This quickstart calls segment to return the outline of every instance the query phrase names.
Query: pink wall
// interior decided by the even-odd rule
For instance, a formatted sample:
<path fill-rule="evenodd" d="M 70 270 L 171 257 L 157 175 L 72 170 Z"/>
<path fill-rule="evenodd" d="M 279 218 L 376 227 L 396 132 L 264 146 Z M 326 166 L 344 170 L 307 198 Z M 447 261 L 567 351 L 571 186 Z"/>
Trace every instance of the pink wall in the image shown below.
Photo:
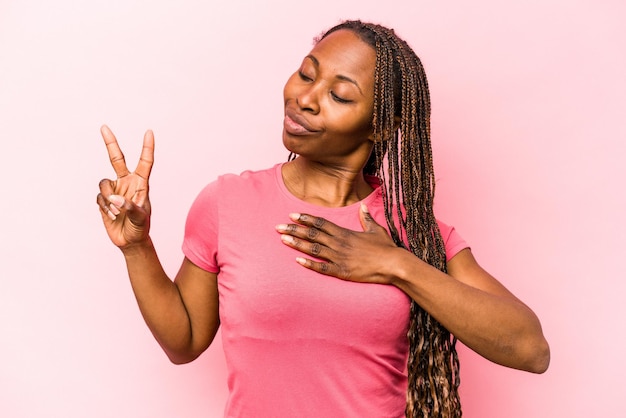
<path fill-rule="evenodd" d="M 181 259 L 180 244 L 186 210 L 199 189 L 218 174 L 264 167 L 287 158 L 280 141 L 282 84 L 308 50 L 313 36 L 342 18 L 358 17 L 391 25 L 412 44 L 425 63 L 431 80 L 436 165 L 438 169 L 438 214 L 471 242 L 478 260 L 538 313 L 552 347 L 552 366 L 545 375 L 536 376 L 495 366 L 463 349 L 463 394 L 466 417 L 565 417 L 614 416 L 622 403 L 625 370 L 622 360 L 625 279 L 620 267 L 626 247 L 624 180 L 626 93 L 626 6 L 617 0 L 499 2 L 494 0 L 433 2 L 410 0 L 366 3 L 362 0 L 305 2 L 240 0 L 227 2 L 114 0 L 0 1 L 0 166 L 1 190 L 0 290 L 0 417 L 220 417 L 225 397 L 224 365 L 219 341 L 196 362 L 185 366 L 170 365 L 142 322 L 126 278 L 122 258 L 103 233 L 95 203 L 98 180 L 112 174 L 97 129 L 105 122 L 117 133 L 129 161 L 136 162 L 144 129 L 153 128 L 157 139 L 157 161 L 152 180 L 154 214 L 153 235 L 167 271 L 174 274 Z"/>

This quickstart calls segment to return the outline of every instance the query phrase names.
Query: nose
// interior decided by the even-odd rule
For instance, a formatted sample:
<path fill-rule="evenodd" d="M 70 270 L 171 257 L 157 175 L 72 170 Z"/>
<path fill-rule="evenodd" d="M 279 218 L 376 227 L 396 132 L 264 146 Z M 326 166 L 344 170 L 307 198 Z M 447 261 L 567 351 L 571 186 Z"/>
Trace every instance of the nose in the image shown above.
<path fill-rule="evenodd" d="M 319 96 L 317 83 L 313 83 L 308 85 L 302 86 L 300 90 L 296 96 L 296 102 L 300 109 L 305 112 L 309 112 L 315 114 L 319 113 L 320 108 L 319 101 Z"/>

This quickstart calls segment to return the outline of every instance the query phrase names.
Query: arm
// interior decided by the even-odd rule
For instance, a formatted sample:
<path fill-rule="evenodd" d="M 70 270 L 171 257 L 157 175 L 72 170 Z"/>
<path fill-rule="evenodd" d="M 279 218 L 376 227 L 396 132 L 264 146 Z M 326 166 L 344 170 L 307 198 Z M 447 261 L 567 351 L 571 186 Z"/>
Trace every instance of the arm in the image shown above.
<path fill-rule="evenodd" d="M 176 364 L 188 363 L 198 357 L 211 344 L 220 325 L 218 307 L 217 275 L 201 269 L 186 258 L 184 259 L 174 282 L 166 275 L 159 261 L 153 243 L 149 240 L 129 249 L 123 250 L 131 284 L 143 318 L 154 336 L 171 361 Z"/>
<path fill-rule="evenodd" d="M 352 231 L 342 228 L 323 219 L 304 214 L 291 214 L 294 224 L 276 226 L 284 243 L 322 261 L 301 257 L 296 260 L 305 267 L 325 274 L 352 281 L 393 285 L 402 290 L 466 345 L 487 359 L 506 366 L 537 373 L 546 371 L 549 361 L 549 347 L 544 337 L 538 320 L 533 312 L 476 263 L 469 249 L 463 250 L 448 262 L 448 275 L 422 261 L 412 253 L 396 246 L 383 228 L 374 221 L 365 208 L 360 213 L 363 232 Z"/>
<path fill-rule="evenodd" d="M 112 132 L 105 125 L 101 131 L 108 151 L 110 160 L 117 176 L 116 180 L 103 179 L 100 183 L 100 192 L 96 198 L 105 228 L 112 242 L 121 249 L 126 261 L 130 281 L 141 312 L 149 328 L 172 362 L 179 364 L 191 361 L 201 354 L 211 343 L 219 326 L 217 279 L 215 274 L 202 270 L 185 258 L 174 282 L 164 272 L 149 235 L 151 209 L 148 192 L 148 181 L 154 160 L 154 138 L 151 130 L 145 134 L 140 160 L 134 172 L 130 172 L 126 166 L 124 157 Z"/>
<path fill-rule="evenodd" d="M 436 319 L 463 343 L 484 357 L 499 364 L 536 373 L 542 373 L 547 369 L 549 362 L 549 347 L 543 335 L 539 320 L 533 312 L 479 265 L 468 248 L 459 253 L 448 262 L 448 275 L 425 263 L 408 251 L 399 250 L 388 266 L 393 270 L 391 283 L 405 292 L 432 316 Z"/>

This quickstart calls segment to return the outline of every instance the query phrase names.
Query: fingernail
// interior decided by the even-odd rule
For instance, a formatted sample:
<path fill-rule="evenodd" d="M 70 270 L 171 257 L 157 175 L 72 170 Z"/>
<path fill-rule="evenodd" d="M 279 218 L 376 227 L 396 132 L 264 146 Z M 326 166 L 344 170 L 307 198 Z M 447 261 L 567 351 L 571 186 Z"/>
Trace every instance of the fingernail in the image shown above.
<path fill-rule="evenodd" d="M 288 227 L 286 224 L 279 224 L 275 226 L 275 227 L 277 231 L 282 232 L 286 231 Z"/>
<path fill-rule="evenodd" d="M 116 206 L 121 207 L 124 205 L 125 201 L 125 200 L 122 196 L 118 195 L 110 195 L 108 199 L 110 202 Z"/>
<path fill-rule="evenodd" d="M 120 214 L 120 211 L 114 204 L 110 204 L 109 207 L 109 211 L 113 213 L 112 214 L 116 216 L 116 215 Z"/>
<path fill-rule="evenodd" d="M 300 213 L 290 213 L 289 215 L 290 219 L 295 220 L 293 221 L 298 221 L 300 219 L 301 215 Z"/>
<path fill-rule="evenodd" d="M 306 259 L 302 257 L 296 257 L 296 260 L 299 264 L 304 265 L 306 264 Z"/>
<path fill-rule="evenodd" d="M 292 236 L 288 235 L 281 235 L 281 240 L 286 243 L 291 244 L 295 243 L 294 242 L 294 238 Z"/>
<path fill-rule="evenodd" d="M 111 212 L 112 211 L 108 209 L 107 212 L 108 217 L 113 221 L 117 220 L 116 219 L 116 215 Z"/>
<path fill-rule="evenodd" d="M 369 210 L 367 206 L 363 203 L 361 201 L 360 207 L 363 212 L 367 214 L 369 214 Z"/>

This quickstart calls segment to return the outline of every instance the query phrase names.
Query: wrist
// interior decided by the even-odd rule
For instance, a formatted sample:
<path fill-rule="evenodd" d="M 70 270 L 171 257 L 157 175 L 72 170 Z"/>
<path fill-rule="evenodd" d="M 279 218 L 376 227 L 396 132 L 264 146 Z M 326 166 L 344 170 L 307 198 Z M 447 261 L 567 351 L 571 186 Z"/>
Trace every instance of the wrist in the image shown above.
<path fill-rule="evenodd" d="M 150 252 L 154 251 L 154 246 L 149 235 L 146 238 L 140 241 L 133 243 L 127 245 L 123 247 L 120 247 L 120 249 L 123 254 L 125 258 L 131 258 L 136 256 L 140 256 L 146 253 L 146 252 Z"/>
<path fill-rule="evenodd" d="M 423 261 L 413 253 L 406 249 L 399 247 L 393 256 L 388 259 L 388 264 L 390 267 L 389 277 L 391 278 L 390 283 L 391 284 L 402 289 L 411 283 L 411 280 L 415 280 L 416 275 L 418 275 L 422 268 L 429 266 L 428 264 Z"/>
<path fill-rule="evenodd" d="M 407 276 L 407 269 L 405 265 L 407 261 L 407 256 L 413 256 L 409 251 L 405 249 L 400 247 L 396 247 L 386 258 L 386 265 L 389 269 L 386 273 L 386 275 L 389 279 L 391 285 L 397 286 L 404 281 Z"/>

